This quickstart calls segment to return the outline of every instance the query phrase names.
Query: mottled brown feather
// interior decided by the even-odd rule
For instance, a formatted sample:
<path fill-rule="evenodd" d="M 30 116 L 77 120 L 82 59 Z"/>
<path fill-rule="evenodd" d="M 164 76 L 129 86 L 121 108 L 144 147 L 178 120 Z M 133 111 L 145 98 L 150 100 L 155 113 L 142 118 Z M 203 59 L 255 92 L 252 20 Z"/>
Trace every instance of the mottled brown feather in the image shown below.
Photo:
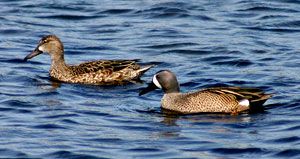
<path fill-rule="evenodd" d="M 66 65 L 64 58 L 64 48 L 62 43 L 58 37 L 54 35 L 49 35 L 44 37 L 40 40 L 38 45 L 34 51 L 30 54 L 25 57 L 25 60 L 29 59 L 41 53 L 39 52 L 47 52 L 51 57 L 51 67 L 49 72 L 51 77 L 56 80 L 71 83 L 93 84 L 100 85 L 124 84 L 137 79 L 145 72 L 150 69 L 153 65 L 144 66 L 142 67 L 137 64 L 137 60 L 101 60 L 97 61 L 87 62 L 77 65 Z"/>
<path fill-rule="evenodd" d="M 72 70 L 73 70 L 78 74 L 82 74 L 87 73 L 96 72 L 100 70 L 106 70 L 104 69 L 111 70 L 112 72 L 116 72 L 119 71 L 123 69 L 131 69 L 136 70 L 140 69 L 140 66 L 136 64 L 136 62 L 135 61 L 127 60 L 103 60 L 99 61 L 96 61 L 88 62 L 80 64 L 77 66 L 70 66 Z"/>
<path fill-rule="evenodd" d="M 261 106 L 265 101 L 271 97 L 271 95 L 263 93 L 260 89 L 254 88 L 227 87 L 218 87 L 214 88 L 210 88 L 191 93 L 173 93 L 165 94 L 162 100 L 162 107 L 166 109 L 175 111 L 187 114 L 192 113 L 228 113 L 235 114 L 244 111 L 249 110 L 253 106 Z M 239 105 L 239 99 L 248 99 L 250 103 L 250 107 L 247 107 Z"/>

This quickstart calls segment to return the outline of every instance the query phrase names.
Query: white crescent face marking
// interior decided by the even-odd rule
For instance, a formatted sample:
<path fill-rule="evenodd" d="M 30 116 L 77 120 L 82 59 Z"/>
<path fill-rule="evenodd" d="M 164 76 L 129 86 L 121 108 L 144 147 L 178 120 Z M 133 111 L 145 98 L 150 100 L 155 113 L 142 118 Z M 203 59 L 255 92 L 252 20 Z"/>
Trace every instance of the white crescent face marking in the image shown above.
<path fill-rule="evenodd" d="M 40 51 L 44 52 L 44 47 L 43 46 L 39 46 L 38 49 Z"/>
<path fill-rule="evenodd" d="M 162 87 L 158 81 L 156 77 L 158 75 L 154 75 L 153 78 L 153 82 L 158 88 L 162 89 Z"/>

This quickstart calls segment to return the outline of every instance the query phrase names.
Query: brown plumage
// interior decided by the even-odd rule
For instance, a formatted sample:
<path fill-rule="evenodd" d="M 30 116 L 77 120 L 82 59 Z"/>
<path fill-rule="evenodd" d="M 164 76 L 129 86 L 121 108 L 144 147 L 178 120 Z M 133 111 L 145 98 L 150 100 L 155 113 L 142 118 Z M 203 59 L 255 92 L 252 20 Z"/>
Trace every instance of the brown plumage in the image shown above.
<path fill-rule="evenodd" d="M 165 93 L 161 101 L 162 108 L 186 114 L 195 113 L 224 113 L 237 114 L 244 111 L 261 109 L 266 100 L 272 96 L 270 94 L 266 94 L 261 90 L 257 88 L 226 87 L 219 87 L 203 89 L 196 92 L 186 93 L 180 93 L 179 89 L 179 85 L 177 81 L 176 77 L 171 71 L 166 70 L 160 71 L 154 75 L 152 82 L 149 86 L 141 91 L 140 96 L 148 92 L 157 88 L 161 88 Z"/>
<path fill-rule="evenodd" d="M 154 65 L 150 65 L 142 67 L 138 65 L 136 60 L 103 60 L 83 63 L 78 65 L 66 65 L 64 58 L 64 48 L 62 43 L 58 37 L 54 35 L 49 35 L 42 38 L 39 43 L 35 50 L 24 58 L 25 61 L 34 57 L 44 52 L 46 52 L 50 55 L 51 59 L 51 67 L 49 72 L 51 77 L 53 79 L 65 82 L 72 83 L 92 84 L 99 85 L 107 85 L 122 84 L 130 82 L 136 80 L 145 72 L 150 69 Z"/>

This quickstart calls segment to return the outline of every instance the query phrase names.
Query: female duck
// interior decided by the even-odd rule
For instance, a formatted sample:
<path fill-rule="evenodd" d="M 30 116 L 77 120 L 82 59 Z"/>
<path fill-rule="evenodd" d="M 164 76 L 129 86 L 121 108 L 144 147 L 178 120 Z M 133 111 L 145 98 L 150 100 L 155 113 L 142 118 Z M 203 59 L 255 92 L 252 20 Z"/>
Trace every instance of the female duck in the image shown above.
<path fill-rule="evenodd" d="M 139 95 L 145 94 L 157 88 L 164 90 L 164 95 L 161 101 L 162 108 L 186 114 L 193 113 L 224 113 L 237 114 L 244 111 L 253 109 L 257 109 L 257 107 L 261 107 L 264 102 L 272 96 L 270 94 L 266 94 L 259 89 L 255 88 L 224 87 L 209 88 L 201 90 L 196 92 L 188 93 L 180 93 L 179 86 L 178 82 L 175 75 L 170 71 L 164 70 L 156 73 L 153 77 L 152 81 L 147 88 L 145 88 L 141 91 Z"/>
<path fill-rule="evenodd" d="M 137 64 L 135 60 L 105 60 L 89 62 L 84 63 L 77 65 L 66 65 L 64 58 L 64 48 L 62 43 L 58 37 L 54 35 L 49 35 L 44 37 L 39 41 L 38 45 L 35 50 L 24 58 L 25 61 L 34 57 L 44 52 L 46 52 L 50 55 L 51 59 L 51 67 L 49 71 L 51 78 L 64 82 L 72 83 L 93 84 L 100 85 L 121 84 L 136 80 L 145 72 L 153 66 L 151 65 L 142 67 Z"/>

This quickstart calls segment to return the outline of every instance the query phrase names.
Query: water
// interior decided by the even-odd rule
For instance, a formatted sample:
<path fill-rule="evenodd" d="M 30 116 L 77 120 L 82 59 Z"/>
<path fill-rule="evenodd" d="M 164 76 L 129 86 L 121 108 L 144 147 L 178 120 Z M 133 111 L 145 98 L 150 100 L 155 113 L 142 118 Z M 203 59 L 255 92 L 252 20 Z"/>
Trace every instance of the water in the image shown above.
<path fill-rule="evenodd" d="M 300 158 L 300 78 L 299 74 L 300 54 L 300 27 L 299 14 L 300 2 L 295 0 L 276 0 L 262 2 L 258 0 L 195 1 L 123 1 L 119 0 L 87 1 L 40 0 L 34 1 L 10 0 L 1 0 L 0 5 L 0 132 L 0 157 L 57 158 L 229 158 Z M 50 82 L 48 72 L 51 59 L 46 55 L 41 55 L 25 63 L 21 60 L 34 49 L 42 36 L 47 34 L 55 34 L 60 37 L 65 46 L 67 63 L 73 64 L 100 59 L 142 59 L 143 64 L 154 63 L 158 65 L 143 76 L 143 80 L 149 81 L 154 73 L 162 69 L 170 69 L 177 74 L 183 92 L 223 84 L 228 85 L 258 87 L 276 95 L 266 103 L 266 112 L 236 116 L 207 114 L 179 116 L 166 114 L 160 108 L 161 91 L 155 91 L 139 98 L 138 93 L 144 84 L 108 87 L 90 86 L 71 84 L 59 84 Z"/>

